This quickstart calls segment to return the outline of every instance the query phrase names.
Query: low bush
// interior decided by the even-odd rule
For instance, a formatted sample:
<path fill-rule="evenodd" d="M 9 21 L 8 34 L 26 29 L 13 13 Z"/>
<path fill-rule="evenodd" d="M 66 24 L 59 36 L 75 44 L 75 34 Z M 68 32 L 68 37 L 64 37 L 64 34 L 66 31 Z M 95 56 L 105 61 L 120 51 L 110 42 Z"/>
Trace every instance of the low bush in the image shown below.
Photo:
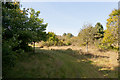
<path fill-rule="evenodd" d="M 65 43 L 66 45 L 67 46 L 71 45 L 71 42 L 67 42 Z"/>

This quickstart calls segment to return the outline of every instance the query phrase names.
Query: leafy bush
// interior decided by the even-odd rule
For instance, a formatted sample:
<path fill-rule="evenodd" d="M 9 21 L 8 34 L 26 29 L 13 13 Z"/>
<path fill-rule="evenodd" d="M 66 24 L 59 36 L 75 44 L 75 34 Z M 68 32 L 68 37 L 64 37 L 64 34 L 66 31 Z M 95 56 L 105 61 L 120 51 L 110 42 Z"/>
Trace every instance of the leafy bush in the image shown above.
<path fill-rule="evenodd" d="M 15 53 L 22 54 L 24 53 L 24 50 L 20 49 L 15 51 L 17 52 Z"/>
<path fill-rule="evenodd" d="M 63 36 L 69 39 L 70 38 L 72 38 L 74 36 L 70 33 L 64 33 Z"/>
<path fill-rule="evenodd" d="M 3 56 L 2 54 L 3 64 L 4 67 L 10 66 L 8 67 L 13 67 L 17 58 L 15 55 L 16 55 L 16 53 L 10 49 L 7 45 L 3 45 L 3 50 L 2 48 Z"/>
<path fill-rule="evenodd" d="M 41 42 L 41 46 L 61 46 L 65 45 L 63 41 L 59 39 L 58 38 L 56 34 L 52 32 L 48 32 L 47 37 L 48 38 L 47 41 L 43 41 Z"/>
<path fill-rule="evenodd" d="M 6 43 L 7 44 L 3 44 L 2 47 L 2 61 L 3 71 L 3 75 L 5 75 L 7 71 L 8 70 L 15 65 L 17 57 L 15 52 L 13 50 L 12 52 L 11 46 Z"/>
<path fill-rule="evenodd" d="M 102 44 L 97 46 L 100 48 L 103 49 L 108 49 L 108 46 L 106 46 Z"/>
<path fill-rule="evenodd" d="M 72 45 L 70 44 L 72 43 L 68 41 L 67 43 L 66 41 L 66 46 Z"/>

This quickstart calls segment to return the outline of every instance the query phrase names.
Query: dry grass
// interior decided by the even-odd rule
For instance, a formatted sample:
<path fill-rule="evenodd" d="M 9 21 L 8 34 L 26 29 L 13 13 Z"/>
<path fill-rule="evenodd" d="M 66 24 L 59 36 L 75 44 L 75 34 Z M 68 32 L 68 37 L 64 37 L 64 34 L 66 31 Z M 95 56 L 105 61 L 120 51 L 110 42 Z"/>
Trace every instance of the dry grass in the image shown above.
<path fill-rule="evenodd" d="M 68 49 L 77 50 L 81 56 L 81 54 L 86 55 L 88 55 L 86 56 L 87 60 L 91 61 L 91 64 L 99 67 L 99 70 L 97 70 L 103 73 L 105 77 L 108 76 L 110 76 L 112 78 L 114 76 L 118 76 L 118 69 L 119 63 L 117 59 L 118 59 L 118 52 L 116 51 L 108 50 L 110 51 L 105 50 L 101 50 L 95 47 L 91 46 L 90 46 L 88 50 L 90 52 L 86 53 L 86 47 L 71 46 L 54 46 L 47 48 L 42 48 L 45 49 L 53 50 L 56 49 L 54 50 L 60 49 L 67 50 Z M 75 62 L 82 62 L 84 61 L 80 61 L 79 59 Z M 92 57 L 87 57 L 90 55 L 92 55 Z M 84 58 L 83 60 L 85 61 Z"/>
<path fill-rule="evenodd" d="M 114 78 L 118 77 L 118 71 L 114 69 L 118 66 L 117 58 L 118 56 L 117 52 L 111 51 L 101 51 L 96 48 L 92 47 L 89 48 L 89 53 L 86 53 L 86 51 L 85 47 L 69 46 L 53 46 L 51 47 L 46 47 L 39 49 L 41 48 L 36 48 L 36 53 L 34 54 L 26 54 L 29 56 L 24 56 L 24 54 L 22 58 L 24 59 L 22 61 L 20 60 L 15 67 L 11 70 L 9 72 L 7 75 L 7 77 L 26 78 Z"/>
<path fill-rule="evenodd" d="M 110 70 L 114 70 L 117 66 L 118 67 L 119 64 L 117 60 L 118 58 L 118 52 L 114 51 L 106 51 L 100 50 L 97 48 L 92 46 L 90 47 L 89 48 L 89 54 L 93 55 L 93 58 L 88 58 L 88 60 L 92 61 L 92 64 L 95 65 L 102 67 L 100 70 L 106 69 Z M 71 49 L 74 50 L 78 50 L 81 55 L 81 51 L 85 52 L 83 53 L 86 54 L 86 47 L 71 46 L 53 46 L 49 47 L 45 47 L 41 49 L 55 50 L 61 49 L 60 50 L 62 49 L 63 50 Z M 97 55 L 97 59 L 96 57 Z"/>
<path fill-rule="evenodd" d="M 82 62 L 91 61 L 90 63 L 94 66 L 95 66 L 99 67 L 98 71 L 102 72 L 103 75 L 104 73 L 104 77 L 110 76 L 111 78 L 118 75 L 118 66 L 119 64 L 117 60 L 118 58 L 118 53 L 117 51 L 109 50 L 102 50 L 97 48 L 93 46 L 89 46 L 88 51 L 89 51 L 87 54 L 86 49 L 86 47 L 84 46 L 80 47 L 76 46 L 51 46 L 49 47 L 45 46 L 42 48 L 40 49 L 47 50 L 51 50 L 51 51 L 55 50 L 53 51 L 58 50 L 66 50 L 70 53 L 72 53 L 72 51 L 77 51 L 77 55 L 80 55 L 82 57 L 81 55 L 83 55 L 83 59 L 78 59 L 75 61 L 74 62 L 80 63 Z M 40 47 L 39 43 L 38 45 L 37 43 L 36 47 Z"/>

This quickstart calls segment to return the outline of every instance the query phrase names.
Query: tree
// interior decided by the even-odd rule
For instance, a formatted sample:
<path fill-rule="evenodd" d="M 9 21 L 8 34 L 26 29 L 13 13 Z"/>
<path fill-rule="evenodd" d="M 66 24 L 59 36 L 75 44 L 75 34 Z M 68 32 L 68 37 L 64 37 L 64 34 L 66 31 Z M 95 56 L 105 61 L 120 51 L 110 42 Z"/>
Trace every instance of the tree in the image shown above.
<path fill-rule="evenodd" d="M 3 67 L 3 75 L 5 75 L 6 71 L 5 69 L 7 69 L 14 66 L 16 59 L 16 55 L 15 57 L 17 50 L 17 49 L 15 50 L 14 48 L 18 46 L 20 46 L 18 45 L 22 42 L 17 39 L 19 35 L 16 33 L 18 33 L 17 30 L 20 26 L 23 21 L 24 23 L 24 19 L 21 23 L 20 20 L 21 19 L 23 19 L 23 16 L 25 20 L 25 16 L 20 13 L 20 10 L 21 12 L 19 5 L 20 7 L 19 2 L 15 4 L 13 1 L 13 3 L 11 2 L 3 2 L 2 5 L 2 51 Z M 20 19 L 18 18 L 21 17 Z"/>
<path fill-rule="evenodd" d="M 30 13 L 30 18 L 29 23 L 30 23 L 32 28 L 31 29 L 32 33 L 33 31 L 32 35 L 32 37 L 33 35 L 32 40 L 34 44 L 34 53 L 35 51 L 35 42 L 39 42 L 39 41 L 47 39 L 46 38 L 46 32 L 43 31 L 45 31 L 48 24 L 46 23 L 47 24 L 43 24 L 43 19 L 39 18 L 38 19 L 40 12 L 40 11 L 35 12 L 35 10 L 31 8 L 29 9 L 32 10 L 28 13 Z"/>
<path fill-rule="evenodd" d="M 107 29 L 105 30 L 104 37 L 102 41 L 103 45 L 109 47 L 114 47 L 118 46 L 118 17 L 120 13 L 116 8 L 115 10 L 113 10 L 111 14 L 110 14 L 108 19 L 107 20 L 107 24 L 106 25 Z"/>
<path fill-rule="evenodd" d="M 41 40 L 45 40 L 46 38 L 46 34 L 45 29 L 46 31 L 47 24 L 43 23 L 43 19 L 40 19 L 39 17 L 40 11 L 35 12 L 35 10 L 34 9 L 30 9 L 30 12 L 29 9 L 25 9 L 25 7 L 22 11 L 20 8 L 20 3 L 18 2 L 3 2 L 2 5 L 2 38 L 3 60 L 3 65 L 6 69 L 7 66 L 8 68 L 14 64 L 17 56 L 16 55 L 16 54 L 20 54 L 24 52 L 25 51 L 30 51 L 30 47 L 28 45 L 29 43 L 36 42 Z M 28 16 L 29 14 L 30 16 L 30 17 Z"/>
<path fill-rule="evenodd" d="M 98 39 L 103 38 L 104 34 L 103 25 L 102 27 L 101 23 L 98 22 L 95 26 L 94 29 L 95 27 L 95 34 L 94 32 L 95 37 L 94 35 L 95 39 Z"/>
<path fill-rule="evenodd" d="M 19 2 L 5 2 L 7 3 L 2 3 L 3 9 L 2 7 L 3 24 L 2 23 L 3 27 L 2 25 L 3 31 L 2 29 L 3 33 L 3 36 L 2 34 L 3 38 L 3 44 L 4 42 L 5 41 L 10 42 L 8 41 L 13 40 L 14 43 L 12 44 L 11 45 L 13 51 L 17 51 L 16 50 L 21 48 L 24 49 L 21 44 L 25 43 L 23 44 L 25 44 L 24 46 L 28 45 L 27 44 L 26 42 L 30 42 L 31 35 L 29 35 L 30 33 L 31 32 L 27 29 L 29 28 L 28 25 L 26 25 L 29 19 L 27 16 L 27 10 L 24 9 L 23 12 L 21 9 L 20 11 L 20 6 Z"/>
<path fill-rule="evenodd" d="M 86 51 L 88 52 L 88 46 L 89 42 L 93 41 L 94 37 L 94 29 L 92 25 L 88 24 L 87 24 L 85 25 L 84 25 L 82 29 L 80 31 L 78 35 L 79 36 L 81 41 L 84 43 L 85 43 L 86 47 Z"/>
<path fill-rule="evenodd" d="M 57 44 L 59 41 L 59 39 L 58 39 L 56 34 L 53 32 L 48 32 L 47 36 L 48 40 L 47 40 L 49 44 L 49 46 L 56 45 L 57 45 Z"/>
<path fill-rule="evenodd" d="M 70 38 L 74 36 L 70 33 L 67 33 L 66 36 L 68 38 Z"/>
<path fill-rule="evenodd" d="M 64 33 L 63 36 L 66 36 L 66 33 Z"/>

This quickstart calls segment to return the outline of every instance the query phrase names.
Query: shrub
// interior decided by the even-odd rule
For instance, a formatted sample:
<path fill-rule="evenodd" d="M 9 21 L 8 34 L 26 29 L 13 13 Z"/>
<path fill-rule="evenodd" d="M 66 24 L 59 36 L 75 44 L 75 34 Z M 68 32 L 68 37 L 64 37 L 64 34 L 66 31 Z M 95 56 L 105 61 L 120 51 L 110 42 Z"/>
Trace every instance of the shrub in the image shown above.
<path fill-rule="evenodd" d="M 67 47 L 68 46 L 71 45 L 71 42 L 67 41 L 69 42 L 66 42 Z"/>
<path fill-rule="evenodd" d="M 17 57 L 15 52 L 13 52 L 10 46 L 10 44 L 9 46 L 6 42 L 3 46 L 2 44 L 2 61 L 3 71 L 3 75 L 5 75 L 7 71 L 8 70 L 15 65 Z"/>

